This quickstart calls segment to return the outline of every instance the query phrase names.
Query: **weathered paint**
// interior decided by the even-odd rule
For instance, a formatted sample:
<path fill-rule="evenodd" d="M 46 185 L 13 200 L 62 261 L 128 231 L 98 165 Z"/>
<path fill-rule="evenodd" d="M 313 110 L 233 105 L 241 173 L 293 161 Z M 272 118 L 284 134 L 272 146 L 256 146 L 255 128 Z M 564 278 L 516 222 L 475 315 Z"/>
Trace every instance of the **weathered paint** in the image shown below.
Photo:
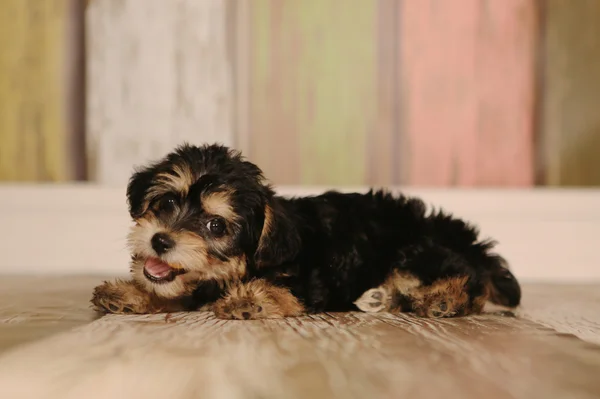
<path fill-rule="evenodd" d="M 275 183 L 332 184 L 356 184 L 366 181 L 366 143 L 368 135 L 375 125 L 377 80 L 375 74 L 376 56 L 376 2 L 335 0 L 328 1 L 314 0 L 297 1 L 259 0 L 252 2 L 250 28 L 252 37 L 250 99 L 250 156 L 261 165 Z"/>
<path fill-rule="evenodd" d="M 374 72 L 377 85 L 377 90 L 373 100 L 375 107 L 375 120 L 369 129 L 366 149 L 367 153 L 366 179 L 363 183 L 376 186 L 382 186 L 400 183 L 401 171 L 400 167 L 402 160 L 398 153 L 398 148 L 401 138 L 399 128 L 399 123 L 401 116 L 398 91 L 396 84 L 399 74 L 399 59 L 397 55 L 398 39 L 397 34 L 398 12 L 399 2 L 395 0 L 378 0 L 376 45 L 377 57 L 376 68 Z"/>
<path fill-rule="evenodd" d="M 232 63 L 227 32 L 228 5 L 223 1 L 178 0 L 174 1 L 150 0 L 139 1 L 135 0 L 104 0 L 90 2 L 86 12 L 87 26 L 88 154 L 91 177 L 97 182 L 119 185 L 125 184 L 135 166 L 158 159 L 185 141 L 195 144 L 219 142 L 226 145 L 233 145 L 233 116 L 234 112 Z"/>
<path fill-rule="evenodd" d="M 66 74 L 68 61 L 67 20 L 69 16 L 69 0 L 3 0 L 0 15 L 0 37 L 2 41 L 0 48 L 0 180 L 17 181 L 64 181 L 74 177 L 73 159 L 77 156 L 69 144 L 70 134 L 68 120 L 68 82 L 71 76 Z"/>
<path fill-rule="evenodd" d="M 545 8 L 543 60 L 543 99 L 541 121 L 541 131 L 539 143 L 538 175 L 542 184 L 569 186 L 600 186 L 600 25 L 597 20 L 600 15 L 600 2 L 593 0 L 572 1 L 548 0 Z"/>
<path fill-rule="evenodd" d="M 88 51 L 88 157 L 92 177 L 101 182 L 118 183 L 125 181 L 133 165 L 158 156 L 181 140 L 239 143 L 248 156 L 264 168 L 267 176 L 279 184 L 344 184 L 481 185 L 523 186 L 532 184 L 534 172 L 534 61 L 537 25 L 535 0 L 463 0 L 459 2 L 374 0 L 256 0 L 243 6 L 231 0 L 202 4 L 189 0 L 166 3 L 157 0 L 149 1 L 141 15 L 132 0 L 91 2 L 87 14 Z M 12 180 L 62 180 L 72 178 L 76 153 L 71 143 L 73 131 L 68 113 L 81 112 L 68 107 L 68 75 L 67 5 L 73 0 L 27 1 L 9 0 L 0 16 L 0 34 L 17 40 L 6 41 L 0 54 L 0 124 L 0 178 Z M 550 184 L 584 184 L 597 181 L 594 159 L 597 87 L 595 53 L 600 53 L 591 22 L 596 3 L 584 2 L 563 12 L 561 1 L 548 1 L 545 89 L 539 171 Z M 229 46 L 235 33 L 236 58 L 232 59 Z M 230 15 L 237 15 L 236 31 L 232 34 Z M 591 20 L 576 30 L 574 25 L 587 17 Z M 227 7 L 245 12 L 228 14 Z"/>
<path fill-rule="evenodd" d="M 410 185 L 507 186 L 528 186 L 534 182 L 533 154 L 536 30 L 536 9 L 534 0 L 461 0 L 459 7 L 456 2 L 424 0 L 403 2 L 399 10 L 400 64 L 401 78 L 398 83 L 402 98 L 402 114 L 401 129 L 405 137 L 398 152 L 402 155 L 403 182 Z"/>

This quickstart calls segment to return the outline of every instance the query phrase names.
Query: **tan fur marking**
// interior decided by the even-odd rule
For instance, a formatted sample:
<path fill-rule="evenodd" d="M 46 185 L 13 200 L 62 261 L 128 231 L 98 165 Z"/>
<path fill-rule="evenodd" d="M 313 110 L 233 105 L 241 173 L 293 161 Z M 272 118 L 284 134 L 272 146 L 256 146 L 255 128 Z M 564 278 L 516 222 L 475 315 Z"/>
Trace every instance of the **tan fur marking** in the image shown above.
<path fill-rule="evenodd" d="M 489 294 L 487 292 L 482 295 L 478 297 L 475 297 L 472 301 L 471 308 L 469 313 L 473 313 L 477 314 L 482 312 L 489 298 Z"/>
<path fill-rule="evenodd" d="M 469 297 L 466 291 L 466 285 L 469 279 L 466 275 L 461 277 L 456 277 L 440 280 L 429 286 L 424 287 L 413 294 L 413 307 L 416 314 L 423 317 L 446 317 L 469 314 L 472 311 L 469 305 Z"/>
<path fill-rule="evenodd" d="M 175 165 L 172 170 L 172 173 L 165 172 L 157 174 L 154 180 L 155 184 L 151 187 L 146 195 L 143 208 L 145 212 L 148 208 L 150 202 L 154 199 L 168 193 L 179 193 L 183 195 L 187 194 L 190 186 L 195 182 L 196 177 L 188 166 Z"/>
<path fill-rule="evenodd" d="M 297 316 L 303 313 L 304 309 L 296 297 L 293 296 L 289 290 L 281 287 L 275 286 L 262 279 L 258 279 L 246 283 L 233 285 L 228 291 L 226 296 L 215 303 L 213 310 L 218 318 L 227 319 L 259 319 L 280 318 L 292 316 Z"/>
<path fill-rule="evenodd" d="M 145 200 L 142 201 L 141 210 L 141 215 L 145 215 L 148 210 L 150 205 L 150 200 L 148 196 L 147 196 Z"/>
<path fill-rule="evenodd" d="M 394 271 L 382 285 L 366 291 L 355 303 L 358 308 L 365 312 L 402 311 L 394 298 L 401 296 L 410 301 L 413 311 L 421 317 L 442 317 L 461 316 L 481 312 L 488 298 L 488 293 L 484 294 L 471 300 L 466 289 L 469 278 L 466 276 L 456 277 L 440 280 L 429 286 L 422 286 L 418 278 L 409 273 Z"/>
<path fill-rule="evenodd" d="M 399 293 L 403 295 L 410 296 L 417 288 L 421 286 L 421 281 L 415 276 L 411 273 L 405 272 L 394 271 L 390 277 L 386 280 L 385 284 L 396 290 Z"/>
<path fill-rule="evenodd" d="M 232 193 L 229 191 L 219 191 L 221 192 L 216 192 L 205 195 L 201 198 L 203 208 L 207 213 L 220 216 L 231 222 L 235 222 L 238 218 L 238 215 L 235 213 L 231 204 L 231 197 Z"/>
<path fill-rule="evenodd" d="M 273 213 L 272 208 L 268 205 L 266 205 L 265 210 L 265 216 L 258 247 L 256 251 L 260 251 L 266 243 L 268 235 L 271 233 L 272 227 L 273 217 Z"/>
<path fill-rule="evenodd" d="M 189 187 L 195 182 L 195 177 L 191 169 L 186 165 L 174 165 L 171 173 L 159 173 L 156 177 L 156 181 L 161 183 L 166 186 L 171 190 L 168 191 L 173 191 L 182 193 L 187 194 Z"/>
<path fill-rule="evenodd" d="M 128 313 L 143 314 L 167 312 L 180 311 L 184 310 L 182 305 L 176 301 L 169 301 L 161 299 L 141 289 L 138 284 L 131 280 L 127 281 L 118 279 L 113 282 L 105 282 L 101 285 L 96 287 L 91 301 L 96 311 L 107 313 Z"/>

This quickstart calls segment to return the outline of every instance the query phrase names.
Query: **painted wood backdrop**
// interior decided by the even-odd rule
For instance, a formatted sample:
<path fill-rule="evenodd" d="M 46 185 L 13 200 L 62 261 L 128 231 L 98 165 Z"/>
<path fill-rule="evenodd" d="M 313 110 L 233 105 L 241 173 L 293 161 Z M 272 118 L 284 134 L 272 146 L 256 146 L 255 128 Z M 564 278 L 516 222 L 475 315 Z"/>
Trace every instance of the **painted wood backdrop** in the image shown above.
<path fill-rule="evenodd" d="M 169 0 L 89 0 L 84 11 L 77 0 L 53 0 L 46 2 L 7 0 L 0 15 L 3 35 L 0 50 L 0 178 L 4 180 L 67 180 L 83 176 L 105 184 L 123 184 L 134 166 L 160 156 L 183 140 L 197 143 L 217 141 L 240 148 L 277 184 L 473 186 L 600 185 L 600 56 L 600 3 L 595 0 L 458 0 L 445 2 L 432 0 Z M 74 37 L 85 21 L 85 62 L 77 63 L 81 48 Z M 86 117 L 85 136 L 80 122 Z"/>
<path fill-rule="evenodd" d="M 220 141 L 229 145 L 233 144 L 232 115 L 233 79 L 226 27 L 227 7 L 224 1 L 175 0 L 167 2 L 163 0 L 102 0 L 89 2 L 86 17 L 87 39 L 87 152 L 91 179 L 107 184 L 124 184 L 131 174 L 132 166 L 160 157 L 181 142 Z"/>
<path fill-rule="evenodd" d="M 11 181 L 64 181 L 82 178 L 84 173 L 83 131 L 83 94 L 81 90 L 83 74 L 81 28 L 77 16 L 83 14 L 83 7 L 78 0 L 2 0 L 0 7 L 0 179 Z"/>

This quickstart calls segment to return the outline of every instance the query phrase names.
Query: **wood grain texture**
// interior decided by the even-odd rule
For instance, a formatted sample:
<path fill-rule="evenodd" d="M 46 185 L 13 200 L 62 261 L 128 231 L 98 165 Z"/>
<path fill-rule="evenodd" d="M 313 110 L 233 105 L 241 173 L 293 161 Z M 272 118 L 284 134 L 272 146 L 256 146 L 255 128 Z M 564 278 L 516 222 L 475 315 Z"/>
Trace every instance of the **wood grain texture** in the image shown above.
<path fill-rule="evenodd" d="M 233 145 L 233 98 L 231 52 L 226 20 L 228 11 L 226 1 L 162 0 L 108 0 L 90 2 L 87 9 L 88 107 L 88 146 L 89 168 L 93 179 L 102 183 L 121 184 L 127 180 L 134 166 L 163 156 L 175 146 L 185 141 L 196 144 L 207 142 L 220 142 L 227 145 Z"/>
<path fill-rule="evenodd" d="M 357 184 L 365 181 L 367 135 L 375 128 L 377 114 L 375 101 L 377 82 L 375 74 L 377 2 L 334 0 L 327 1 L 315 0 L 298 1 L 254 0 L 249 10 L 251 44 L 249 67 L 249 121 L 250 139 L 248 155 L 261 166 L 272 181 L 278 184 Z"/>
<path fill-rule="evenodd" d="M 91 310 L 89 301 L 91 293 L 101 280 L 96 276 L 71 276 L 56 278 L 40 275 L 36 275 L 7 277 L 0 278 L 0 353 L 5 351 L 15 346 L 38 340 L 89 323 L 98 317 Z"/>
<path fill-rule="evenodd" d="M 80 155 L 73 152 L 74 128 L 69 117 L 73 98 L 71 94 L 74 75 L 65 73 L 73 70 L 73 43 L 67 40 L 73 2 L 69 0 L 7 0 L 2 3 L 0 18 L 0 180 L 17 181 L 64 181 L 76 178 L 76 158 Z"/>
<path fill-rule="evenodd" d="M 541 183 L 553 186 L 595 186 L 600 184 L 600 112 L 600 26 L 597 19 L 600 14 L 600 2 L 593 0 L 570 2 L 559 0 L 546 0 L 544 11 L 543 70 L 544 93 L 542 107 L 541 130 L 538 165 Z"/>
<path fill-rule="evenodd" d="M 377 43 L 377 58 L 376 67 L 374 71 L 377 84 L 377 90 L 375 96 L 371 101 L 376 105 L 375 123 L 368 132 L 366 146 L 367 160 L 365 181 L 358 183 L 374 186 L 383 186 L 400 183 L 402 161 L 397 151 L 402 139 L 400 129 L 401 111 L 397 83 L 399 76 L 398 38 L 397 34 L 398 26 L 398 10 L 400 2 L 393 0 L 382 0 L 377 2 L 377 35 L 375 39 Z"/>
<path fill-rule="evenodd" d="M 401 154 L 404 184 L 446 186 L 530 186 L 533 182 L 533 137 L 535 76 L 534 71 L 537 22 L 535 0 L 462 0 L 459 6 L 454 2 L 426 0 L 422 1 L 403 1 L 399 10 L 399 61 L 401 76 L 398 82 L 402 104 L 402 131 L 405 138 L 397 153 Z"/>
<path fill-rule="evenodd" d="M 214 319 L 210 313 L 179 313 L 148 316 L 108 316 L 73 330 L 13 348 L 0 356 L 0 396 L 14 398 L 36 397 L 51 398 L 190 398 L 194 397 L 213 398 L 387 398 L 408 397 L 431 398 L 596 398 L 599 394 L 600 351 L 598 346 L 585 341 L 596 341 L 600 335 L 600 306 L 597 300 L 598 286 L 552 286 L 524 285 L 525 301 L 521 316 L 515 318 L 493 313 L 468 318 L 437 320 L 418 319 L 408 315 L 349 313 L 322 314 L 292 319 L 264 321 L 226 321 Z M 82 288 L 87 288 L 93 279 L 86 277 L 49 278 L 45 290 L 34 290 L 37 280 L 23 277 L 0 279 L 3 299 L 27 298 L 8 308 L 3 304 L 0 328 L 10 313 L 19 316 L 23 325 L 34 320 L 61 323 L 63 319 L 86 318 L 92 314 L 76 304 Z M 549 313 L 542 310 L 547 306 L 568 311 L 570 316 L 548 328 L 530 321 L 528 314 L 547 322 Z M 572 334 L 557 333 L 569 325 L 577 327 L 582 320 L 590 327 L 580 341 L 578 328 L 571 329 Z M 38 303 L 50 294 L 54 296 L 46 309 Z"/>
<path fill-rule="evenodd" d="M 519 312 L 520 317 L 533 321 L 565 334 L 571 334 L 583 340 L 600 345 L 600 292 L 598 285 L 593 283 L 582 285 L 566 285 L 554 283 L 556 284 L 526 284 L 523 291 L 525 306 Z"/>

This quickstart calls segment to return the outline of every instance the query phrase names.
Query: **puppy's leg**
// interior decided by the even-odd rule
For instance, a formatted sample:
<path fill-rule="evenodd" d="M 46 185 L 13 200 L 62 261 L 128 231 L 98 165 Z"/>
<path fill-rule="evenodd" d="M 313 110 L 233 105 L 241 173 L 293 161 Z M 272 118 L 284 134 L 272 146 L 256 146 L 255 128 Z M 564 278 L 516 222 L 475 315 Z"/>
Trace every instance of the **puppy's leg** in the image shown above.
<path fill-rule="evenodd" d="M 360 310 L 371 313 L 388 311 L 393 312 L 412 311 L 421 317 L 449 317 L 462 316 L 481 312 L 487 299 L 486 289 L 475 289 L 467 276 L 457 276 L 440 279 L 429 285 L 423 285 L 419 279 L 411 273 L 394 271 L 381 286 L 366 291 L 355 303 Z"/>
<path fill-rule="evenodd" d="M 303 313 L 304 309 L 297 298 L 287 289 L 270 284 L 265 280 L 259 279 L 242 284 L 235 285 L 228 290 L 224 298 L 217 301 L 213 307 L 214 312 L 217 317 L 223 319 L 257 319 L 280 318 L 291 316 L 297 316 Z"/>
<path fill-rule="evenodd" d="M 464 316 L 481 312 L 487 299 L 487 295 L 483 289 L 479 291 L 479 295 L 473 295 L 474 290 L 469 285 L 469 276 L 459 276 L 457 277 L 450 277 L 441 279 L 428 286 L 423 286 L 413 293 L 413 299 L 412 306 L 414 311 L 418 316 L 431 318 Z"/>
<path fill-rule="evenodd" d="M 91 301 L 95 309 L 100 312 L 109 313 L 134 313 L 139 314 L 158 313 L 166 311 L 172 311 L 183 310 L 183 307 L 178 305 L 176 301 L 163 301 L 143 290 L 131 280 L 117 280 L 113 282 L 107 282 L 95 288 Z"/>
<path fill-rule="evenodd" d="M 414 294 L 422 284 L 420 280 L 413 274 L 403 271 L 394 270 L 381 286 L 368 290 L 364 293 L 354 303 L 361 311 L 371 313 L 391 311 L 408 311 L 412 309 L 411 302 Z"/>

